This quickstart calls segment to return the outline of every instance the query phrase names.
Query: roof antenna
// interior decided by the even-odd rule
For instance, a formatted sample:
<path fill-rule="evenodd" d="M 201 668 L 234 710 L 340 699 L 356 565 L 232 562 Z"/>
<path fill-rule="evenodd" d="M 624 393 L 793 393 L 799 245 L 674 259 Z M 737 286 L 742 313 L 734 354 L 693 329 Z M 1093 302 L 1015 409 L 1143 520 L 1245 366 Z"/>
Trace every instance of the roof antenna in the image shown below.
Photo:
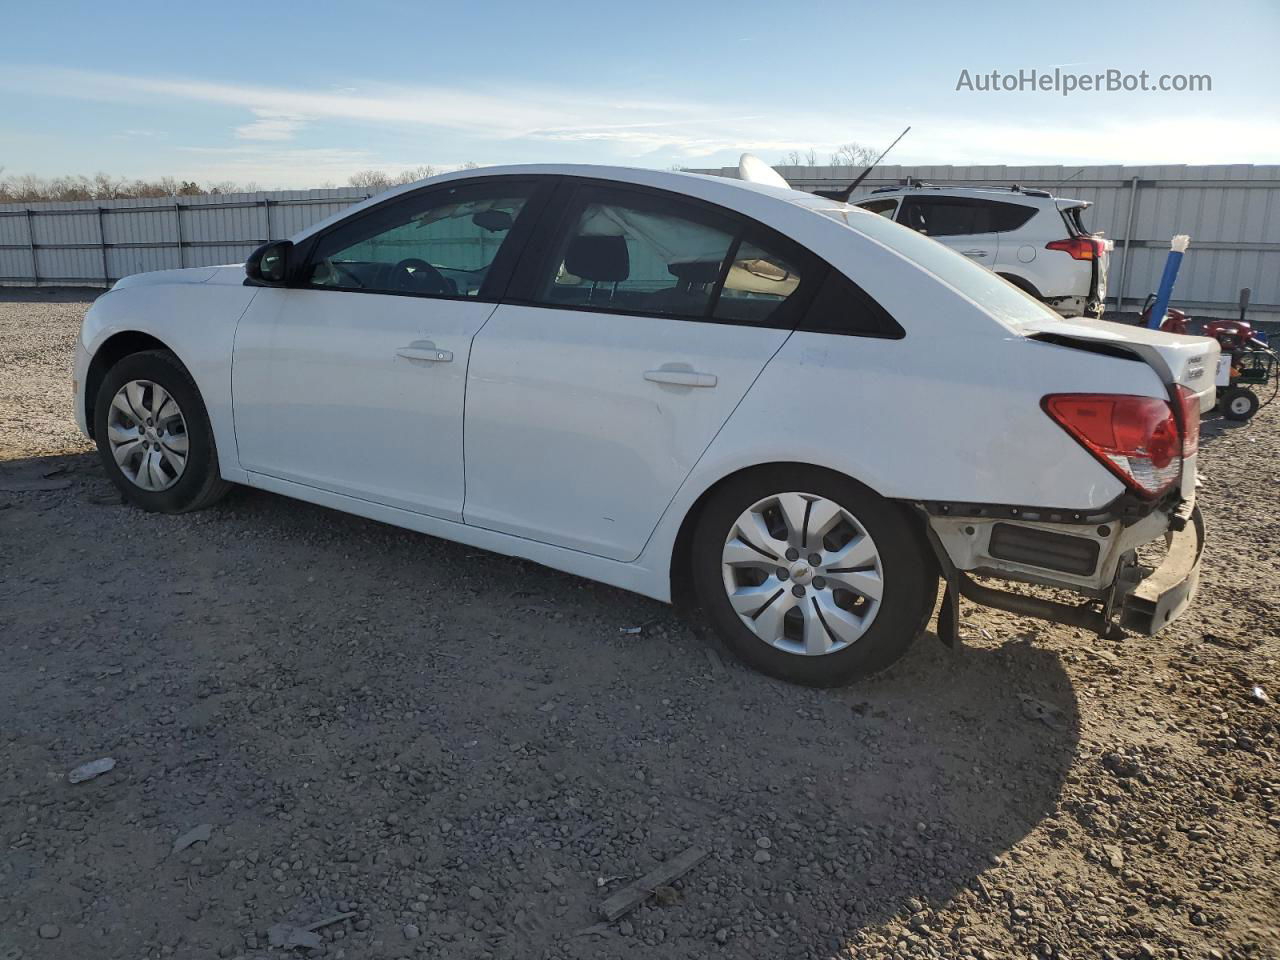
<path fill-rule="evenodd" d="M 1086 168 L 1081 167 L 1072 175 L 1060 181 L 1055 185 L 1054 190 L 1055 194 L 1061 186 L 1083 173 Z"/>
<path fill-rule="evenodd" d="M 871 164 L 844 190 L 822 191 L 815 191 L 816 195 L 843 202 L 848 202 L 853 192 L 884 157 L 906 134 L 912 128 L 908 126 L 880 155 L 875 161 Z"/>

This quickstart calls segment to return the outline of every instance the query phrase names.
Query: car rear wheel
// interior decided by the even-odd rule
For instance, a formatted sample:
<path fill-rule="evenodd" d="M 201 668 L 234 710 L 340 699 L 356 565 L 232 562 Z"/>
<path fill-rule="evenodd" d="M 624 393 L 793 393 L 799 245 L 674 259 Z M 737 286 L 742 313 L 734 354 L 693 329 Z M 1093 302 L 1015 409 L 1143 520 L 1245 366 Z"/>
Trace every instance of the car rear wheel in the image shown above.
<path fill-rule="evenodd" d="M 898 660 L 923 628 L 936 600 L 937 570 L 916 524 L 904 509 L 845 476 L 816 468 L 765 468 L 736 477 L 715 493 L 699 519 L 692 544 L 692 574 L 700 606 L 728 646 L 746 663 L 774 677 L 812 686 L 838 686 L 880 670 Z"/>
<path fill-rule="evenodd" d="M 127 355 L 106 373 L 96 396 L 94 411 L 94 434 L 105 471 L 127 500 L 151 512 L 179 513 L 211 506 L 231 488 L 220 476 L 215 443 L 205 408 L 191 375 L 171 352 L 156 350 Z"/>

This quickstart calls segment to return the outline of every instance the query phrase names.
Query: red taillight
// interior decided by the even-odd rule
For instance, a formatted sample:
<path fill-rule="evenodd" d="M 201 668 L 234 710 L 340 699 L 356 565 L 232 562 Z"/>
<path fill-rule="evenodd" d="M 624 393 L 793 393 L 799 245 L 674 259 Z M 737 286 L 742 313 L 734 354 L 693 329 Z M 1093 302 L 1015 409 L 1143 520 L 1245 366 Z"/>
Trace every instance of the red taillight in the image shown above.
<path fill-rule="evenodd" d="M 1185 440 L 1170 403 L 1163 400 L 1145 396 L 1085 394 L 1059 394 L 1044 397 L 1042 404 L 1045 411 L 1103 464 L 1140 495 L 1153 498 L 1169 489 L 1180 478 Z M 1198 438 L 1198 410 L 1196 428 Z"/>
<path fill-rule="evenodd" d="M 1200 430 L 1200 405 L 1198 396 L 1186 386 L 1176 386 L 1175 395 L 1178 404 L 1180 424 L 1183 440 L 1183 459 L 1196 455 L 1198 449 L 1198 441 Z"/>
<path fill-rule="evenodd" d="M 1079 236 L 1066 239 L 1053 241 L 1046 244 L 1046 249 L 1067 252 L 1073 259 L 1082 260 L 1093 260 L 1099 258 L 1103 252 L 1105 245 L 1105 241 L 1099 238 L 1084 236 Z"/>

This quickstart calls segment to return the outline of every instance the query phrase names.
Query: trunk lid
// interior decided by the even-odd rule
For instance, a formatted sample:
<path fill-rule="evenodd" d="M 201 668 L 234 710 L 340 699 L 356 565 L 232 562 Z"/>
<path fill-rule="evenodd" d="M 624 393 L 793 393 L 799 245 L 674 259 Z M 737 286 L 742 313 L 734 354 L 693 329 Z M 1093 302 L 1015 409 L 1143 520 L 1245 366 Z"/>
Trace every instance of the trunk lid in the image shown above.
<path fill-rule="evenodd" d="M 1047 318 L 1026 324 L 1022 329 L 1029 337 L 1083 349 L 1111 353 L 1116 351 L 1138 357 L 1154 370 L 1171 393 L 1170 400 L 1176 405 L 1173 386 L 1184 386 L 1197 396 L 1201 415 L 1216 401 L 1216 371 L 1220 350 L 1219 343 L 1209 338 L 1173 334 L 1138 326 L 1081 317 L 1069 319 Z M 1194 502 L 1197 471 L 1197 455 L 1184 458 L 1179 487 L 1184 500 Z"/>
<path fill-rule="evenodd" d="M 1220 348 L 1217 342 L 1209 338 L 1174 334 L 1142 327 L 1083 317 L 1067 319 L 1046 317 L 1023 325 L 1022 331 L 1034 338 L 1070 344 L 1073 340 L 1086 349 L 1094 345 L 1135 355 L 1152 367 L 1167 386 L 1177 385 L 1187 387 L 1200 398 L 1202 412 L 1214 403 L 1216 369 Z"/>

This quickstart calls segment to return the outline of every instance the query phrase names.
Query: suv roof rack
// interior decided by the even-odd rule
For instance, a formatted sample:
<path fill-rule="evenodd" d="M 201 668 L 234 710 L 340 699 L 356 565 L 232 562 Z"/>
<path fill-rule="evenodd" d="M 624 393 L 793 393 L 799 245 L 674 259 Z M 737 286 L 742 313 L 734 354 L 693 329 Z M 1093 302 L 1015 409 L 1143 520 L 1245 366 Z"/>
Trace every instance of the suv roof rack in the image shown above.
<path fill-rule="evenodd" d="M 958 189 L 981 190 L 1003 190 L 1028 196 L 1043 198 L 1053 198 L 1049 191 L 1038 188 L 1027 188 L 1015 183 L 1008 186 L 993 184 L 937 184 L 908 177 L 895 186 L 885 186 L 871 190 L 872 194 L 898 191 L 904 189 Z"/>

